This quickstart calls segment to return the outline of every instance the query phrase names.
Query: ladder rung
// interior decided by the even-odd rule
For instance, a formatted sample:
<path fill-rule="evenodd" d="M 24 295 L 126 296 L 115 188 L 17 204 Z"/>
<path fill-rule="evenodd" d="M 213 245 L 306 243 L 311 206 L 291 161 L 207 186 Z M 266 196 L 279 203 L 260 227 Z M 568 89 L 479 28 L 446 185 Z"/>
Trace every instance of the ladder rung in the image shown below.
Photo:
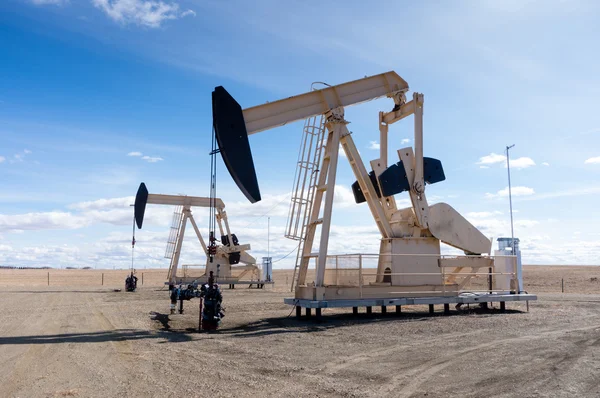
<path fill-rule="evenodd" d="M 326 191 L 327 187 L 327 185 L 320 185 L 322 186 L 318 186 L 317 189 L 319 191 Z"/>
<path fill-rule="evenodd" d="M 318 219 L 310 223 L 313 225 L 323 224 L 321 223 L 323 223 L 323 219 L 321 218 Z"/>

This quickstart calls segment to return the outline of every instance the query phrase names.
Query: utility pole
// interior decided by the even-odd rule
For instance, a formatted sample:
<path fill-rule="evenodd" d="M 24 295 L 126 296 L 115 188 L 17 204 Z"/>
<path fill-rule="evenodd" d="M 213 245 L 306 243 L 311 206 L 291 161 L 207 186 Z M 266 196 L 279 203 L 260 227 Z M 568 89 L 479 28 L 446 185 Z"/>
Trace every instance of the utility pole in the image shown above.
<path fill-rule="evenodd" d="M 512 251 L 512 255 L 515 255 L 515 246 L 514 237 L 513 218 L 512 201 L 511 188 L 510 167 L 509 156 L 509 150 L 515 146 L 515 144 L 508 146 L 506 146 L 506 155 L 508 175 L 509 200 L 510 208 L 511 230 L 511 239 Z"/>
<path fill-rule="evenodd" d="M 267 252 L 267 257 L 270 257 L 270 217 L 268 217 L 268 237 L 267 242 L 268 246 L 267 248 L 268 254 Z"/>

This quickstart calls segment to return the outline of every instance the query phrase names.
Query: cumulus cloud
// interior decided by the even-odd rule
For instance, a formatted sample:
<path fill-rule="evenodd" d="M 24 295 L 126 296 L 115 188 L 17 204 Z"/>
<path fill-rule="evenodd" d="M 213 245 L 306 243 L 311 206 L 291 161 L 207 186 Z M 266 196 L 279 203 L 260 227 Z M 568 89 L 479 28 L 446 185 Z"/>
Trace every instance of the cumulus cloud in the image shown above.
<path fill-rule="evenodd" d="M 516 186 L 511 189 L 512 196 L 527 196 L 535 194 L 535 192 L 533 188 L 522 186 Z M 494 194 L 490 193 L 485 194 L 486 198 L 490 198 L 507 197 L 509 196 L 509 188 L 507 187 Z"/>
<path fill-rule="evenodd" d="M 545 166 L 549 166 L 551 165 L 547 162 L 543 162 L 542 165 Z"/>
<path fill-rule="evenodd" d="M 30 2 L 36 5 L 54 5 L 61 6 L 66 4 L 70 1 L 68 0 L 30 0 Z"/>
<path fill-rule="evenodd" d="M 481 157 L 477 163 L 478 164 L 483 165 L 487 165 L 499 163 L 507 161 L 504 155 L 500 155 L 495 153 L 490 153 L 492 154 Z"/>
<path fill-rule="evenodd" d="M 376 141 L 370 141 L 369 148 L 370 149 L 375 150 L 379 150 L 380 148 L 380 144 Z"/>
<path fill-rule="evenodd" d="M 188 9 L 180 14 L 181 17 L 191 16 L 195 17 L 197 15 L 195 11 Z"/>
<path fill-rule="evenodd" d="M 491 217 L 495 215 L 499 215 L 503 213 L 499 211 L 487 212 L 483 211 L 485 212 L 472 212 L 466 213 L 466 217 L 469 218 L 486 218 Z"/>
<path fill-rule="evenodd" d="M 405 138 L 401 140 L 401 144 L 405 144 L 410 143 L 411 140 L 407 138 Z"/>
<path fill-rule="evenodd" d="M 353 193 L 350 189 L 345 186 L 341 185 L 335 185 L 334 202 L 334 206 L 341 208 L 346 208 L 355 206 L 356 204 Z"/>
<path fill-rule="evenodd" d="M 600 156 L 596 157 L 593 157 L 586 160 L 585 161 L 584 163 L 587 164 L 600 164 Z"/>
<path fill-rule="evenodd" d="M 109 18 L 118 23 L 125 24 L 134 24 L 152 28 L 159 28 L 163 22 L 189 16 L 196 16 L 195 12 L 191 10 L 180 12 L 179 8 L 179 4 L 172 2 L 167 2 L 151 0 L 92 0 L 93 5 L 103 11 Z"/>
<path fill-rule="evenodd" d="M 67 206 L 71 209 L 80 210 L 99 210 L 129 207 L 134 201 L 136 197 L 131 196 L 127 197 L 106 199 L 101 199 L 93 201 L 88 201 L 76 203 Z"/>
<path fill-rule="evenodd" d="M 520 169 L 529 167 L 534 166 L 536 165 L 534 161 L 531 158 L 527 157 L 522 157 L 511 160 L 510 159 L 510 164 L 511 168 L 515 168 Z"/>
<path fill-rule="evenodd" d="M 55 211 L 49 212 L 30 213 L 14 215 L 4 215 L 0 214 L 0 231 L 4 231 L 8 232 L 30 230 L 65 229 L 75 229 L 87 225 L 87 221 L 82 217 L 73 214 L 69 212 L 64 212 Z"/>
<path fill-rule="evenodd" d="M 127 156 L 132 157 L 137 157 L 150 163 L 155 163 L 164 160 L 162 157 L 156 156 L 148 156 L 138 151 L 132 151 L 127 154 Z"/>
<path fill-rule="evenodd" d="M 150 163 L 155 163 L 163 160 L 163 158 L 159 157 L 157 157 L 143 156 L 141 159 L 146 161 Z"/>
<path fill-rule="evenodd" d="M 132 224 L 133 216 L 133 210 L 130 205 L 134 200 L 133 196 L 75 203 L 67 206 L 70 211 L 55 211 L 8 215 L 0 213 L 0 232 L 19 232 L 29 230 L 77 229 L 100 223 L 122 226 Z M 146 212 L 145 222 L 155 225 L 166 226 L 170 225 L 173 211 L 173 206 L 149 206 Z"/>
<path fill-rule="evenodd" d="M 494 153 L 481 157 L 477 163 L 482 168 L 487 168 L 491 165 L 498 164 L 502 164 L 507 168 L 506 161 L 506 156 Z M 511 159 L 510 164 L 511 168 L 521 169 L 537 165 L 531 158 L 527 157 L 521 157 L 519 158 Z"/>
<path fill-rule="evenodd" d="M 27 149 L 22 150 L 24 151 L 14 154 L 12 158 L 9 159 L 9 162 L 12 163 L 23 162 L 25 157 L 26 156 L 32 153 L 33 152 Z M 0 160 L 1 163 L 4 160 Z M 5 159 L 3 156 L 2 159 Z"/>

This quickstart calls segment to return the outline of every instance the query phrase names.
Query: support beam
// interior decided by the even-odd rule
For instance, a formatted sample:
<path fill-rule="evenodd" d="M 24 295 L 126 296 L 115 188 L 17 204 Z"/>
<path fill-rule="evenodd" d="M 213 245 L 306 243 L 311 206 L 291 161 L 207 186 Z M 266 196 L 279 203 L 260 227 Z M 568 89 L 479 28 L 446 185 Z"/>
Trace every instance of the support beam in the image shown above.
<path fill-rule="evenodd" d="M 325 198 L 321 228 L 321 232 L 319 250 L 317 261 L 317 267 L 316 286 L 320 287 L 324 286 L 325 273 L 329 238 L 332 214 L 337 167 L 339 152 L 340 135 L 346 128 L 344 122 L 337 122 L 335 123 L 328 123 L 327 127 L 331 130 L 331 139 L 329 143 L 329 164 L 326 189 Z"/>
<path fill-rule="evenodd" d="M 207 253 L 207 247 L 203 238 L 198 228 L 194 218 L 190 210 L 190 216 L 189 218 L 192 225 L 198 238 L 201 245 L 206 255 Z"/>
<path fill-rule="evenodd" d="M 376 193 L 367 171 L 350 134 L 345 125 L 343 126 L 341 142 L 347 158 L 368 204 L 373 217 L 383 238 L 391 238 L 393 236 L 390 224 L 383 207 Z"/>
<path fill-rule="evenodd" d="M 179 195 L 149 194 L 147 204 L 177 205 L 184 206 L 207 207 L 211 207 L 210 198 Z M 215 201 L 215 206 L 219 209 L 224 209 L 225 205 L 221 199 L 217 198 Z"/>
<path fill-rule="evenodd" d="M 303 286 L 306 282 L 306 277 L 311 254 L 317 227 L 320 223 L 319 218 L 324 191 L 318 188 L 315 195 L 309 220 L 309 224 L 306 231 L 306 237 L 303 246 L 301 262 L 298 275 L 297 286 Z M 329 131 L 327 137 L 327 141 L 319 174 L 317 185 L 317 187 L 321 187 L 326 186 L 330 165 L 332 147 L 333 131 Z"/>
<path fill-rule="evenodd" d="M 249 108 L 243 110 L 243 116 L 247 133 L 249 135 L 327 112 L 331 109 L 353 105 L 370 100 L 386 96 L 391 96 L 395 93 L 408 90 L 408 84 L 396 72 L 392 71 L 380 74 L 325 88 L 321 90 L 316 90 L 284 99 Z"/>

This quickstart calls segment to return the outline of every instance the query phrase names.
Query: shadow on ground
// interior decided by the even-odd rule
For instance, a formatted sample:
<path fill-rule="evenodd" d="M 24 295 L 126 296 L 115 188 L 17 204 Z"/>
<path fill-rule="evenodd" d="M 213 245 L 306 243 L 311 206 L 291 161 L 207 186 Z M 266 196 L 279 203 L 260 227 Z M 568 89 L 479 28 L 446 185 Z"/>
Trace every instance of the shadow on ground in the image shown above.
<path fill-rule="evenodd" d="M 309 318 L 304 316 L 299 319 L 295 317 L 279 317 L 267 318 L 251 323 L 230 328 L 219 329 L 219 333 L 240 338 L 245 338 L 266 335 L 272 335 L 286 333 L 304 333 L 328 330 L 334 328 L 346 327 L 361 324 L 389 322 L 419 322 L 428 321 L 433 318 L 476 315 L 481 316 L 499 316 L 511 314 L 523 314 L 524 312 L 516 310 L 507 310 L 503 312 L 495 309 L 470 309 L 472 310 L 453 311 L 448 314 L 438 313 L 431 314 L 425 313 L 402 313 L 398 315 L 394 313 L 383 314 L 379 313 L 371 314 L 334 314 L 328 315 L 325 311 L 320 319 L 313 316 Z"/>
<path fill-rule="evenodd" d="M 322 318 L 310 317 L 298 318 L 291 316 L 265 318 L 251 323 L 225 328 L 220 328 L 214 333 L 235 338 L 247 338 L 268 335 L 274 335 L 288 333 L 312 333 L 337 328 L 363 324 L 389 322 L 422 322 L 441 317 L 468 316 L 499 316 L 513 314 L 521 314 L 525 312 L 514 310 L 507 310 L 503 312 L 496 309 L 478 309 L 452 311 L 448 314 L 438 313 L 430 314 L 426 313 L 404 312 L 399 315 L 392 313 L 385 314 L 377 313 L 368 315 L 363 313 L 358 315 L 348 314 L 327 314 L 324 310 Z M 152 320 L 161 323 L 161 331 L 174 334 L 197 333 L 198 328 L 175 329 L 169 323 L 169 315 L 152 312 Z"/>
<path fill-rule="evenodd" d="M 0 345 L 60 344 L 69 343 L 92 343 L 115 342 L 149 339 L 165 339 L 169 342 L 180 342 L 191 341 L 193 337 L 183 334 L 177 334 L 161 332 L 155 332 L 132 329 L 115 329 L 117 330 L 86 333 L 73 333 L 49 335 L 18 336 L 10 337 L 0 337 Z"/>

